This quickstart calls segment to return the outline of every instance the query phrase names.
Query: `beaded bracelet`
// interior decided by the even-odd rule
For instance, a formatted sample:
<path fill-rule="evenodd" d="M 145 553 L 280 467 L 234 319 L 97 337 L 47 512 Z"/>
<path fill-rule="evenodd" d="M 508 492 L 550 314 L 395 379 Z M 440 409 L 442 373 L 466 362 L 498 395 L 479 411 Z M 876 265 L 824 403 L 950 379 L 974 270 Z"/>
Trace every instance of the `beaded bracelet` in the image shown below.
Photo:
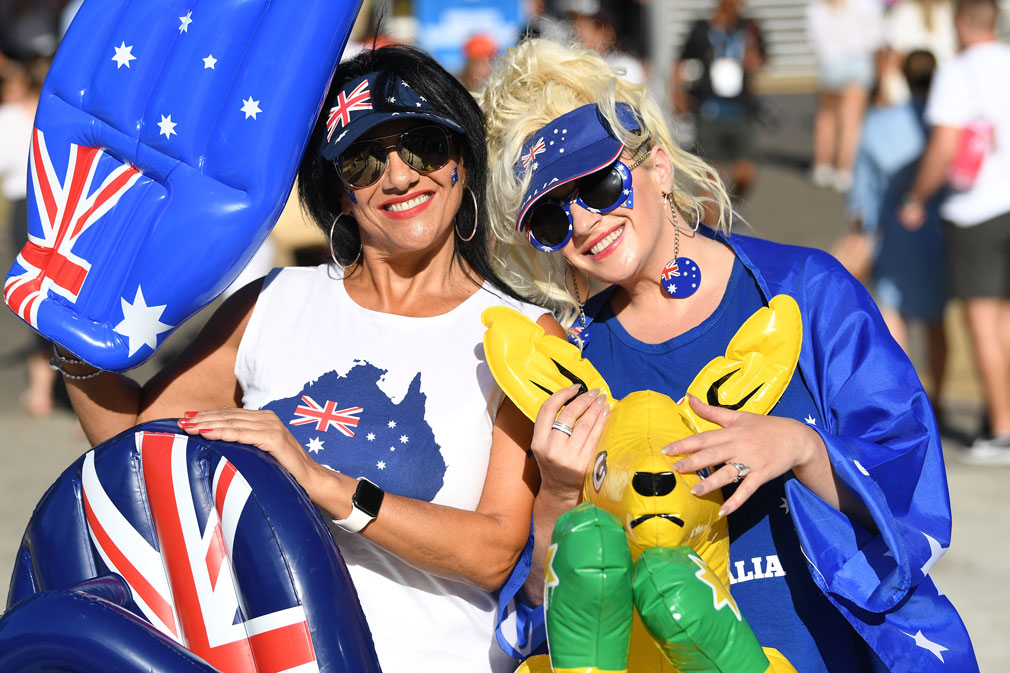
<path fill-rule="evenodd" d="M 49 363 L 51 369 L 61 374 L 66 378 L 72 380 L 86 380 L 96 376 L 103 371 L 97 368 L 92 372 L 82 375 L 77 375 L 70 373 L 63 369 L 63 364 L 78 365 L 88 365 L 85 361 L 79 359 L 64 357 L 58 352 L 56 344 L 53 342 L 53 356 Z"/>

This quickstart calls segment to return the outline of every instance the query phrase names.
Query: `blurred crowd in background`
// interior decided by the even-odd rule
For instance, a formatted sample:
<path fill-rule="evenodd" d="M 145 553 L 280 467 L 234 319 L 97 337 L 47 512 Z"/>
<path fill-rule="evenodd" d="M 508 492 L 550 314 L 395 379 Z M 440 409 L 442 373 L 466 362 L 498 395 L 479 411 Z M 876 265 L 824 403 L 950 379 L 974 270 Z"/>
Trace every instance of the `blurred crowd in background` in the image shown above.
<path fill-rule="evenodd" d="M 965 48 L 954 0 L 777 0 L 500 0 L 365 0 L 345 54 L 393 42 L 414 44 L 429 50 L 472 91 L 480 91 L 496 57 L 519 40 L 535 37 L 578 43 L 598 52 L 630 81 L 648 84 L 668 112 L 681 142 L 717 166 L 736 202 L 743 203 L 759 178 L 754 141 L 760 127 L 782 123 L 768 92 L 816 96 L 808 179 L 818 188 L 837 190 L 853 228 L 840 233 L 835 255 L 871 288 L 896 339 L 907 348 L 909 324 L 922 323 L 928 337 L 927 387 L 942 427 L 945 413 L 940 403 L 947 349 L 944 328 L 947 281 L 941 207 L 943 190 L 933 190 L 922 203 L 921 217 L 912 225 L 898 216 L 914 187 L 931 130 L 925 112 L 933 74 Z M 82 0 L 0 0 L 0 226 L 8 234 L 11 256 L 27 241 L 26 168 L 32 119 L 47 66 Z M 1010 463 L 1010 304 L 1006 299 L 979 325 L 967 320 L 987 403 L 977 443 L 965 456 L 978 463 Z M 323 235 L 306 223 L 292 200 L 273 234 L 236 284 L 242 284 L 278 264 L 313 264 L 330 258 Z M 28 413 L 43 417 L 53 408 L 54 373 L 48 369 L 49 347 L 39 338 L 26 356 L 26 388 L 20 402 Z M 1002 12 L 991 0 L 968 0 L 995 9 L 994 41 L 1003 35 Z M 980 87 L 1010 81 L 997 70 Z"/>

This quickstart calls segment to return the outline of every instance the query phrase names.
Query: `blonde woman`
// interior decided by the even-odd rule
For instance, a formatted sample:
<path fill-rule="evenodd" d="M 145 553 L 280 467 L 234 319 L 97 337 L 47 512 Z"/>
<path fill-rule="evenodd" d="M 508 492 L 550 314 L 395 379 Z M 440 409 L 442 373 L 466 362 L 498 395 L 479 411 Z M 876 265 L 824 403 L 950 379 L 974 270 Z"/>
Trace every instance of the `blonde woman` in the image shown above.
<path fill-rule="evenodd" d="M 675 145 L 661 113 L 644 88 L 626 83 L 596 54 L 532 39 L 513 49 L 499 62 L 482 97 L 489 135 L 489 190 L 492 225 L 498 237 L 495 265 L 502 278 L 550 307 L 569 325 L 618 398 L 645 387 L 681 399 L 694 372 L 724 349 L 741 322 L 780 292 L 799 302 L 805 331 L 798 372 L 770 417 L 739 412 L 714 389 L 709 405 L 692 398 L 695 412 L 723 427 L 669 445 L 671 471 L 712 471 L 694 491 L 699 496 L 723 488 L 730 532 L 733 595 L 763 645 L 776 647 L 801 671 L 870 671 L 880 658 L 887 670 L 932 670 L 937 657 L 920 643 L 942 643 L 944 659 L 958 670 L 977 670 L 970 642 L 956 611 L 924 574 L 949 542 L 950 513 L 942 455 L 931 407 L 910 363 L 890 337 L 866 290 L 825 253 L 731 234 L 732 217 L 726 192 L 712 168 Z M 592 447 L 579 425 L 597 426 L 595 414 L 581 419 L 582 397 L 566 406 L 574 391 L 561 391 L 548 400 L 535 427 L 532 448 L 544 479 L 534 506 L 534 553 L 526 588 L 534 602 L 540 595 L 543 552 L 558 514 L 575 504 Z M 586 277 L 608 287 L 587 301 Z M 713 228 L 697 223 L 701 210 L 717 213 Z M 574 435 L 550 429 L 555 415 Z"/>

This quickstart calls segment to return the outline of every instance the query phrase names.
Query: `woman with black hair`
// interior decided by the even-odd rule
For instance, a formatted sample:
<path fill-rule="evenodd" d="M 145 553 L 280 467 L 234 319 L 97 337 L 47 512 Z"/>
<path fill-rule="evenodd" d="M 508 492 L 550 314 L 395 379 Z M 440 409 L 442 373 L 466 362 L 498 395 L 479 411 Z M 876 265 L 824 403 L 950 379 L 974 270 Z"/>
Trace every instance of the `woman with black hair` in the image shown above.
<path fill-rule="evenodd" d="M 486 147 L 481 112 L 465 88 L 423 52 L 399 46 L 366 51 L 339 66 L 299 170 L 300 200 L 330 238 L 334 262 L 313 268 L 283 268 L 237 292 L 222 306 L 190 348 L 142 388 L 122 376 L 103 372 L 93 378 L 68 380 L 75 405 L 90 440 L 97 443 L 141 421 L 172 415 L 186 432 L 215 440 L 243 442 L 270 452 L 334 521 L 332 529 L 359 595 L 383 671 L 512 671 L 515 665 L 494 643 L 495 596 L 526 544 L 537 474 L 536 462 L 526 457 L 533 429 L 496 386 L 483 359 L 481 312 L 492 305 L 511 305 L 560 335 L 558 323 L 505 288 L 489 267 L 485 204 Z M 68 375 L 87 375 L 69 364 Z"/>

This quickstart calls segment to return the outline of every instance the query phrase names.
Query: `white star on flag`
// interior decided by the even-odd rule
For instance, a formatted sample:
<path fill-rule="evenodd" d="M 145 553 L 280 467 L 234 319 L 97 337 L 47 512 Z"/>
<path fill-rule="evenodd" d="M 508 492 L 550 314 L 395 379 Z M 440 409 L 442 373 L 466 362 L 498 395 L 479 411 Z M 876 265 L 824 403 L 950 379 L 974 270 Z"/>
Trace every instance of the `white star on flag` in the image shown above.
<path fill-rule="evenodd" d="M 214 58 L 212 54 L 209 54 L 206 58 L 202 59 L 204 63 L 204 69 L 215 69 L 215 65 L 218 59 Z"/>
<path fill-rule="evenodd" d="M 914 639 L 917 646 L 927 650 L 934 654 L 940 661 L 945 663 L 943 657 L 940 653 L 949 649 L 937 643 L 930 641 L 920 630 L 914 635 L 905 632 L 901 632 Z"/>
<path fill-rule="evenodd" d="M 312 453 L 317 453 L 325 448 L 323 447 L 324 442 L 318 437 L 316 437 L 309 440 L 308 444 L 306 446 L 308 451 Z"/>
<path fill-rule="evenodd" d="M 947 550 L 935 539 L 923 532 L 923 535 L 926 539 L 930 549 L 931 554 L 929 559 L 924 564 L 921 569 L 924 575 L 927 575 L 929 571 Z"/>
<path fill-rule="evenodd" d="M 186 16 L 179 17 L 180 23 L 179 30 L 180 34 L 184 32 L 188 32 L 188 28 L 192 21 L 192 11 L 189 11 Z"/>
<path fill-rule="evenodd" d="M 387 424 L 387 427 L 391 428 L 395 428 L 396 427 L 396 423 L 394 420 L 390 420 Z"/>
<path fill-rule="evenodd" d="M 401 435 L 399 441 L 404 444 L 408 442 L 408 436 L 406 435 Z"/>
<path fill-rule="evenodd" d="M 373 433 L 369 433 L 366 435 L 366 439 L 369 441 L 374 441 L 375 437 L 375 434 Z"/>
<path fill-rule="evenodd" d="M 111 59 L 117 63 L 117 70 L 123 66 L 130 67 L 130 61 L 136 60 L 136 57 L 132 55 L 132 45 L 128 46 L 123 41 L 119 47 L 115 47 L 115 56 Z"/>
<path fill-rule="evenodd" d="M 391 452 L 395 452 L 395 446 L 390 446 L 389 449 Z"/>
<path fill-rule="evenodd" d="M 808 414 L 808 416 L 803 421 L 809 425 L 815 426 L 816 424 L 816 420 L 813 416 Z"/>
<path fill-rule="evenodd" d="M 174 130 L 177 125 L 177 123 L 171 121 L 171 115 L 166 116 L 161 114 L 161 121 L 157 124 L 160 129 L 159 135 L 164 135 L 169 139 L 173 134 L 177 135 L 177 132 Z"/>
<path fill-rule="evenodd" d="M 377 468 L 380 470 L 384 470 L 387 464 L 383 461 L 378 461 L 377 464 Z"/>
<path fill-rule="evenodd" d="M 158 335 L 171 329 L 171 325 L 160 322 L 160 318 L 167 305 L 148 306 L 142 293 L 142 288 L 138 285 L 135 298 L 131 305 L 125 298 L 121 298 L 121 303 L 124 316 L 123 320 L 113 328 L 114 331 L 128 338 L 130 356 L 136 353 L 142 345 L 146 345 L 153 350 L 157 348 Z"/>
<path fill-rule="evenodd" d="M 254 119 L 256 119 L 256 115 L 262 111 L 258 105 L 260 101 L 254 101 L 251 96 L 247 100 L 243 100 L 243 104 L 241 111 L 245 113 L 245 117 L 247 120 L 250 116 Z"/>

